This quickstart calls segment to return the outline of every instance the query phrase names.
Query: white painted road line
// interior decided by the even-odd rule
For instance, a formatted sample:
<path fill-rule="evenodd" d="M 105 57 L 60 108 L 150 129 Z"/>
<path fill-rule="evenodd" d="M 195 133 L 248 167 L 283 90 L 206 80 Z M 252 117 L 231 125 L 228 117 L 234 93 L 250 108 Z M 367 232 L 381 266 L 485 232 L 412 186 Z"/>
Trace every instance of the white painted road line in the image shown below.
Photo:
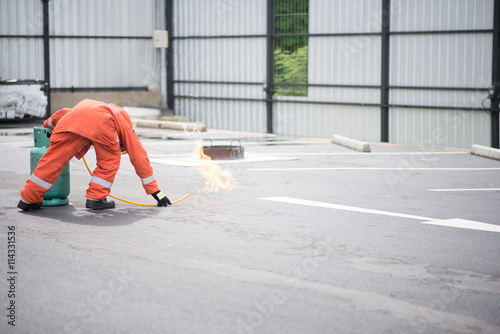
<path fill-rule="evenodd" d="M 498 225 L 489 224 L 478 222 L 461 219 L 456 218 L 454 219 L 443 220 L 425 221 L 420 223 L 424 224 L 450 227 L 468 229 L 485 231 L 492 232 L 500 232 L 500 226 Z"/>
<path fill-rule="evenodd" d="M 453 219 L 438 219 L 432 218 L 398 213 L 385 211 L 362 208 L 315 201 L 286 197 L 268 197 L 258 199 L 284 203 L 317 207 L 364 213 L 413 219 L 420 220 L 420 223 L 424 224 L 441 226 L 457 228 L 477 230 L 500 233 L 500 225 L 489 224 L 480 222 L 466 220 L 457 218 Z"/>
<path fill-rule="evenodd" d="M 333 209 L 365 213 L 405 218 L 421 220 L 426 220 L 430 221 L 435 219 L 426 217 L 397 213 L 384 211 L 368 209 L 356 207 L 335 204 L 322 202 L 299 199 L 287 197 L 268 197 L 266 198 L 258 198 L 264 200 L 273 201 L 292 204 L 303 205 L 318 207 Z"/>
<path fill-rule="evenodd" d="M 441 192 L 462 192 L 481 191 L 500 191 L 500 188 L 477 188 L 473 189 L 427 189 L 428 191 Z"/>
<path fill-rule="evenodd" d="M 402 170 L 409 171 L 500 171 L 500 168 L 423 168 L 401 167 L 313 167 L 309 168 L 305 167 L 306 168 L 249 168 L 246 170 L 253 171 L 342 171 L 346 170 L 361 171 L 398 171 Z"/>

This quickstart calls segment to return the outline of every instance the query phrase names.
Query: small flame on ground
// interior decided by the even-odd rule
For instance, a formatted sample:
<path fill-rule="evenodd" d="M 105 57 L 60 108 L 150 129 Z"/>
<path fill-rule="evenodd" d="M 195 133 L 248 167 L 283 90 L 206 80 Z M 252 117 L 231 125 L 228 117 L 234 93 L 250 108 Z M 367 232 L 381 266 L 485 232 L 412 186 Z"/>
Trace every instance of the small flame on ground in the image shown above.
<path fill-rule="evenodd" d="M 227 169 L 222 170 L 219 164 L 209 164 L 202 166 L 197 166 L 193 167 L 206 179 L 205 188 L 199 192 L 215 192 L 222 188 L 229 191 L 235 188 L 237 184 L 237 181 Z M 197 148 L 192 153 L 204 160 L 211 160 L 211 157 L 205 154 L 203 148 L 203 139 L 197 139 L 195 140 Z M 184 124 L 183 128 L 185 133 L 189 133 Z M 196 128 L 191 132 L 200 132 Z"/>
<path fill-rule="evenodd" d="M 229 191 L 235 188 L 237 184 L 237 181 L 227 169 L 222 170 L 219 164 L 209 164 L 211 165 L 199 166 L 194 167 L 206 180 L 205 188 L 203 191 L 215 192 L 222 188 Z M 195 153 L 199 152 L 200 157 L 204 160 L 212 160 L 209 156 L 205 155 L 203 149 L 203 139 L 196 139 L 197 148 Z"/>

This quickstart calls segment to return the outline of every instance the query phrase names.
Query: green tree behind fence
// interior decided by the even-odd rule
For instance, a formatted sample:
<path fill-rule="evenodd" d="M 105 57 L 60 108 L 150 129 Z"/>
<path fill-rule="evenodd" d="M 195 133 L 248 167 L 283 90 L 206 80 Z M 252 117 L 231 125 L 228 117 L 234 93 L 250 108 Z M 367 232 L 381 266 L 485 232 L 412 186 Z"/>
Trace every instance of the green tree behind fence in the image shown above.
<path fill-rule="evenodd" d="M 299 86 L 308 83 L 308 37 L 296 36 L 278 37 L 275 40 L 274 63 L 274 69 L 275 95 L 282 96 L 307 96 L 307 86 Z M 275 0 L 275 34 L 307 34 L 309 25 L 308 5 L 308 0 Z M 299 84 L 290 86 L 279 85 L 280 83 L 293 84 Z"/>

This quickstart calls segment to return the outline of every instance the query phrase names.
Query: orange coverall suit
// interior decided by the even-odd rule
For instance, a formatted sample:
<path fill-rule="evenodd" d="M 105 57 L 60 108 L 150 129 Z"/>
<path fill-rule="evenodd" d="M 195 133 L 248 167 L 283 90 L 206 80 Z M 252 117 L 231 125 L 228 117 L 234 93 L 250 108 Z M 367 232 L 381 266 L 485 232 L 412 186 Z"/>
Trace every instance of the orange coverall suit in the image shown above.
<path fill-rule="evenodd" d="M 108 196 L 121 160 L 121 148 L 126 150 L 147 194 L 151 194 L 159 191 L 147 153 L 133 129 L 131 120 L 127 112 L 118 106 L 97 101 L 86 99 L 81 102 L 71 109 L 66 108 L 58 111 L 44 122 L 44 126 L 53 130 L 50 140 L 51 144 L 39 161 L 37 166 L 21 191 L 21 198 L 32 203 L 41 203 L 45 193 L 49 190 L 71 158 L 81 159 L 92 145 L 95 149 L 97 162 L 97 166 L 94 170 L 85 197 L 100 200 Z"/>

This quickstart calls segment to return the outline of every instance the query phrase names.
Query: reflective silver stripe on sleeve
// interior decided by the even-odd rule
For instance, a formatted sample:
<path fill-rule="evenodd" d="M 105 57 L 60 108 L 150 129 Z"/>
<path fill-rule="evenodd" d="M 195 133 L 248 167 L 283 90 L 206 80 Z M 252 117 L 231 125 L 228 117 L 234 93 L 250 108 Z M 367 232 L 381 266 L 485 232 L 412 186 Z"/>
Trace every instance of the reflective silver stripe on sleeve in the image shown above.
<path fill-rule="evenodd" d="M 52 187 L 52 184 L 49 183 L 43 180 L 36 176 L 37 175 L 32 174 L 30 177 L 30 180 L 36 184 L 48 190 Z"/>
<path fill-rule="evenodd" d="M 101 178 L 94 176 L 92 176 L 90 182 L 93 182 L 106 188 L 111 189 L 112 185 L 112 183 L 105 180 Z"/>
<path fill-rule="evenodd" d="M 155 181 L 155 178 L 152 174 L 151 176 L 141 179 L 142 184 L 144 185 L 149 183 Z"/>
<path fill-rule="evenodd" d="M 116 142 L 119 142 L 119 136 L 117 136 Z"/>
<path fill-rule="evenodd" d="M 84 149 L 90 142 L 91 141 L 87 141 L 78 151 L 78 153 Z"/>
<path fill-rule="evenodd" d="M 52 121 L 52 115 L 49 119 L 49 120 L 48 124 L 50 129 L 54 129 L 54 127 Z"/>

